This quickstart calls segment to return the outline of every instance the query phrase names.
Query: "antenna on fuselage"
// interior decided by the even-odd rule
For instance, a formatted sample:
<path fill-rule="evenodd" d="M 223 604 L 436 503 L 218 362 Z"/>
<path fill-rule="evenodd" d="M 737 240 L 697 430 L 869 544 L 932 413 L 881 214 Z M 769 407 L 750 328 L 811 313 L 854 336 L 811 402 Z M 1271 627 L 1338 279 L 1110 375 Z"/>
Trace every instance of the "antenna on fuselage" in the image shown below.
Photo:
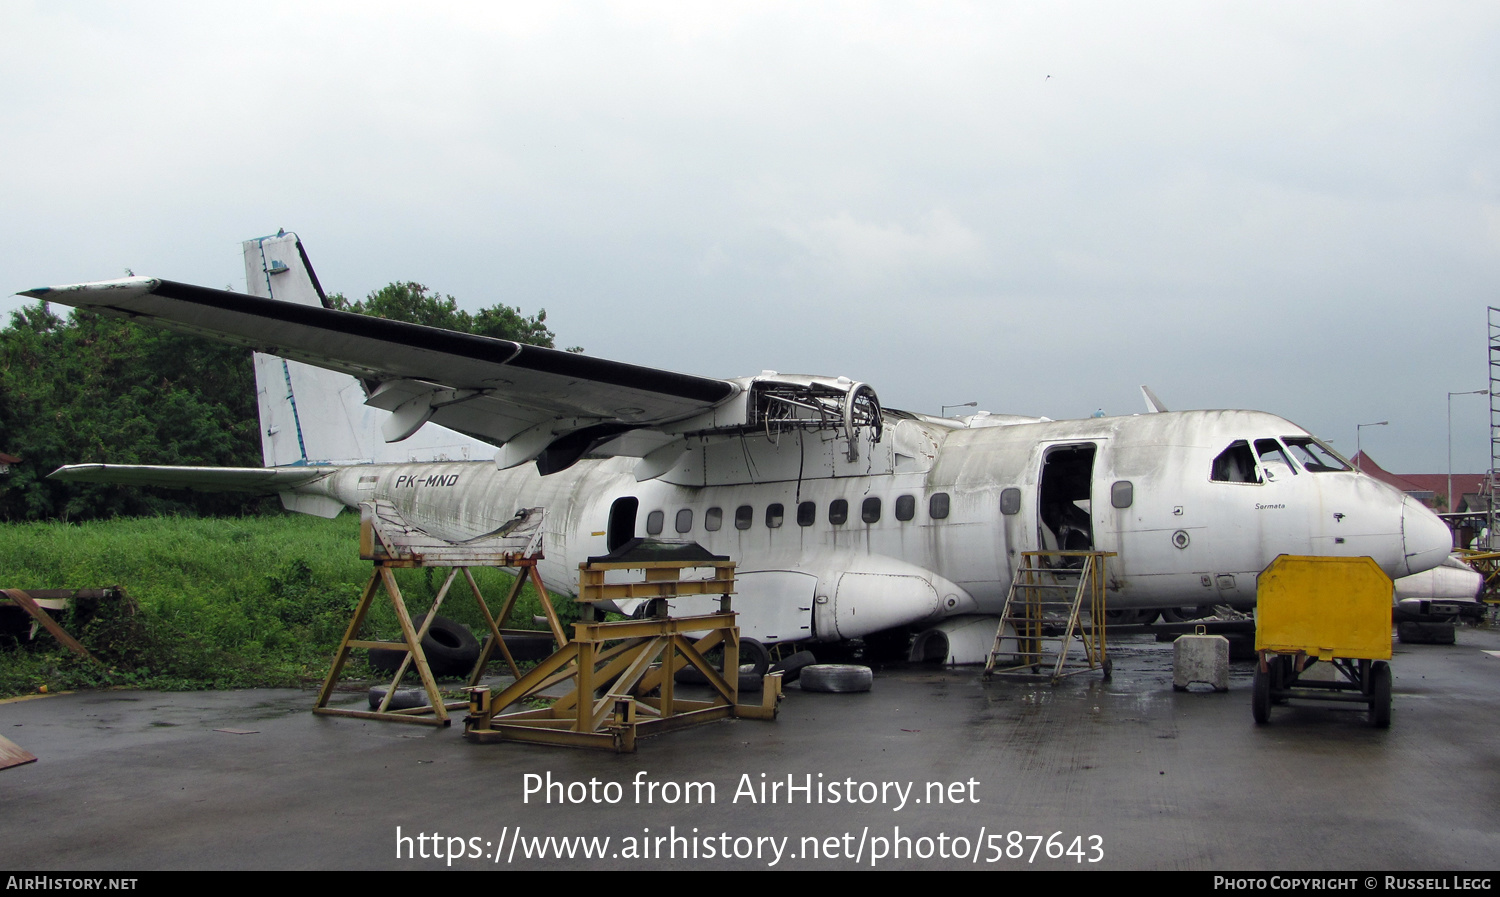
<path fill-rule="evenodd" d="M 1149 387 L 1141 384 L 1140 389 L 1144 398 L 1147 408 L 1147 413 L 1155 413 L 1169 411 L 1165 406 Z"/>

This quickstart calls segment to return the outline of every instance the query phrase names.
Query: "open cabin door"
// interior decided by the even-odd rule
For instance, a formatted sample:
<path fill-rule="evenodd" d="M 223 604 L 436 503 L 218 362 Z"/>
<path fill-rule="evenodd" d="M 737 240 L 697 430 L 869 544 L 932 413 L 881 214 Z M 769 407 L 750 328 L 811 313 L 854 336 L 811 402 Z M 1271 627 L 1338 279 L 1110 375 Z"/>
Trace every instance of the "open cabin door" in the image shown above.
<path fill-rule="evenodd" d="M 1050 445 L 1043 451 L 1037 498 L 1038 547 L 1044 550 L 1088 551 L 1094 548 L 1093 504 L 1092 485 L 1094 466 L 1098 448 L 1095 442 Z"/>
<path fill-rule="evenodd" d="M 607 552 L 613 552 L 634 538 L 639 502 L 636 497 L 627 496 L 616 499 L 611 505 L 607 529 Z"/>

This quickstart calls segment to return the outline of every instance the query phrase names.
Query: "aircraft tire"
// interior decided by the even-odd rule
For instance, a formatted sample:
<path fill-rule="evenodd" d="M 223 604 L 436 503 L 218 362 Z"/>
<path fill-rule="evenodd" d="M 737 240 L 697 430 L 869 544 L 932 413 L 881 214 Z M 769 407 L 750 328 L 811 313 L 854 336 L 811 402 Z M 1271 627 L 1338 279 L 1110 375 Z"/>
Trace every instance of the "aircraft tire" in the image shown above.
<path fill-rule="evenodd" d="M 393 711 L 427 706 L 429 702 L 426 692 L 420 688 L 406 688 L 396 690 L 387 709 Z M 368 694 L 369 706 L 371 710 L 377 710 L 389 689 L 389 686 L 377 685 L 370 688 Z"/>
<path fill-rule="evenodd" d="M 480 653 L 479 642 L 466 627 L 450 619 L 439 616 L 434 619 L 421 645 L 432 674 L 437 677 L 461 676 L 470 672 Z M 407 651 L 372 649 L 369 653 L 369 663 L 374 669 L 393 673 L 400 665 Z M 419 615 L 413 619 L 413 627 L 420 630 L 426 615 Z"/>
<path fill-rule="evenodd" d="M 796 681 L 800 676 L 801 671 L 806 667 L 817 663 L 815 655 L 810 651 L 803 650 L 795 653 L 771 665 L 770 673 L 782 672 L 784 682 Z"/>
<path fill-rule="evenodd" d="M 801 688 L 805 691 L 833 693 L 853 693 L 870 691 L 873 683 L 873 673 L 868 666 L 845 664 L 812 664 L 802 669 L 800 678 Z"/>
<path fill-rule="evenodd" d="M 1372 666 L 1371 674 L 1372 686 L 1371 721 L 1376 728 L 1389 728 L 1391 721 L 1392 697 L 1392 677 L 1388 662 L 1376 661 Z"/>
<path fill-rule="evenodd" d="M 755 639 L 749 638 L 740 638 L 740 658 L 742 667 L 747 663 L 753 666 L 752 675 L 759 677 L 765 675 L 769 670 L 771 664 L 769 651 L 762 643 Z"/>
<path fill-rule="evenodd" d="M 1271 699 L 1270 694 L 1271 686 L 1269 673 L 1261 672 L 1258 667 L 1253 677 L 1252 690 L 1252 710 L 1254 719 L 1257 724 L 1265 724 L 1269 722 L 1271 705 Z"/>
<path fill-rule="evenodd" d="M 741 638 L 740 645 L 739 686 L 741 690 L 751 687 L 759 688 L 761 679 L 770 669 L 771 663 L 768 649 L 759 641 L 751 638 Z M 680 684 L 707 685 L 707 679 L 699 670 L 691 666 L 684 666 L 674 676 L 674 681 Z M 715 653 L 708 658 L 716 668 L 722 668 L 722 654 L 718 653 L 720 649 L 715 649 Z"/>
<path fill-rule="evenodd" d="M 1408 621 L 1399 623 L 1397 627 L 1398 639 L 1402 644 L 1456 644 L 1456 625 L 1451 622 L 1426 623 Z"/>

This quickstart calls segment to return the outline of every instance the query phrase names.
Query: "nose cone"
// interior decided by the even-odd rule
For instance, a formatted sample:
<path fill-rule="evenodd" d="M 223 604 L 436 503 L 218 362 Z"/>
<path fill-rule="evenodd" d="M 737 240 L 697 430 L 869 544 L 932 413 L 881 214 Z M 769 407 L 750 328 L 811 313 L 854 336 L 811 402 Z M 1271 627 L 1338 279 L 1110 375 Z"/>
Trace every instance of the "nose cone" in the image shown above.
<path fill-rule="evenodd" d="M 1414 574 L 1439 566 L 1452 552 L 1453 544 L 1451 531 L 1436 514 L 1409 496 L 1404 496 L 1402 507 L 1402 528 L 1406 566 L 1409 573 Z"/>

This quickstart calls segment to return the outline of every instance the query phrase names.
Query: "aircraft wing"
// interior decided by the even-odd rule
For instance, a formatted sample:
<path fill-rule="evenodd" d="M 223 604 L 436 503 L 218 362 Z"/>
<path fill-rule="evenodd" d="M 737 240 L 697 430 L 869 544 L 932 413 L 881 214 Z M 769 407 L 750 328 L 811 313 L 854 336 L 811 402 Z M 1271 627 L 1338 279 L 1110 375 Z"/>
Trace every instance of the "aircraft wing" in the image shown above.
<path fill-rule="evenodd" d="M 736 382 L 675 373 L 503 340 L 153 278 L 136 277 L 121 280 L 27 290 L 22 295 L 209 337 L 358 377 L 366 383 L 369 405 L 393 412 L 383 431 L 387 442 L 403 440 L 428 421 L 506 445 L 497 461 L 507 468 L 536 458 L 543 474 L 565 467 L 591 447 L 632 430 L 650 428 L 704 414 L 741 392 Z"/>
<path fill-rule="evenodd" d="M 49 476 L 64 481 L 156 486 L 214 492 L 221 491 L 237 491 L 275 494 L 315 480 L 328 474 L 330 470 L 317 467 L 234 468 L 99 464 L 64 465 Z"/>

